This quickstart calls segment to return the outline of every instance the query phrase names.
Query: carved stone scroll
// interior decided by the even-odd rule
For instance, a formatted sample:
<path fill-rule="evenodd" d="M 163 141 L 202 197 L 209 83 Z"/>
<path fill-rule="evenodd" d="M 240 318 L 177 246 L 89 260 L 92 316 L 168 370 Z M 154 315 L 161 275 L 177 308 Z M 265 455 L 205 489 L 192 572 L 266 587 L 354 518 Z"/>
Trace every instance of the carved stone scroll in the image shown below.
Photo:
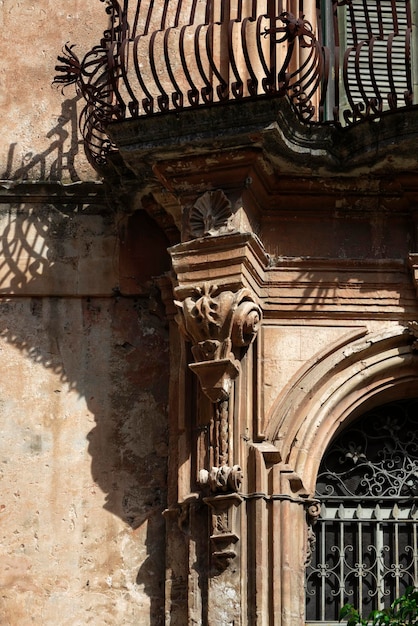
<path fill-rule="evenodd" d="M 250 290 L 244 287 L 235 293 L 231 291 L 220 291 L 216 285 L 205 283 L 202 288 L 196 288 L 193 295 L 182 302 L 174 301 L 179 310 L 177 320 L 184 335 L 193 344 L 192 351 L 195 361 L 190 367 L 199 378 L 202 389 L 212 402 L 220 402 L 228 399 L 232 382 L 239 374 L 239 362 L 233 351 L 249 345 L 256 336 L 261 318 L 261 310 Z"/>
<path fill-rule="evenodd" d="M 306 566 L 310 564 L 315 549 L 316 539 L 316 535 L 314 529 L 314 527 L 320 515 L 321 509 L 320 503 L 318 501 L 314 501 L 309 504 L 306 511 L 307 525 L 308 525 L 307 534 L 306 558 L 305 563 Z"/>
<path fill-rule="evenodd" d="M 225 492 L 229 491 L 238 492 L 241 486 L 243 476 L 241 467 L 237 464 L 232 467 L 225 465 L 218 467 L 212 467 L 210 471 L 204 469 L 199 472 L 199 481 L 202 486 L 206 486 L 213 492 Z"/>

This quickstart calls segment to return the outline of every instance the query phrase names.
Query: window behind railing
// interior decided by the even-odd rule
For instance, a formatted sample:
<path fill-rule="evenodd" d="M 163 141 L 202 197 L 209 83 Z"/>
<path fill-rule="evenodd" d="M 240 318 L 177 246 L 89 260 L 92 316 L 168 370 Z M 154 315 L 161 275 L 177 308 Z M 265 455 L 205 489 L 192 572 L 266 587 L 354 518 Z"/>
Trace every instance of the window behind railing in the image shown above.
<path fill-rule="evenodd" d="M 334 52 L 331 56 L 331 74 L 334 78 L 334 85 L 330 87 L 330 93 L 328 97 L 328 116 L 344 123 L 351 123 L 370 117 L 378 115 L 386 110 L 409 106 L 413 103 L 413 93 L 411 61 L 412 33 L 412 17 L 410 0 L 397 1 L 391 0 L 334 0 L 332 21 L 330 2 L 326 0 L 322 3 L 322 15 L 325 25 L 325 43 Z"/>
<path fill-rule="evenodd" d="M 366 414 L 340 435 L 330 447 L 323 460 L 318 477 L 317 495 L 321 503 L 321 516 L 315 528 L 316 541 L 311 563 L 308 567 L 306 581 L 307 623 L 329 624 L 338 622 L 339 609 L 349 601 L 366 616 L 372 609 L 386 607 L 409 586 L 418 586 L 418 400 L 414 399 L 385 405 Z"/>

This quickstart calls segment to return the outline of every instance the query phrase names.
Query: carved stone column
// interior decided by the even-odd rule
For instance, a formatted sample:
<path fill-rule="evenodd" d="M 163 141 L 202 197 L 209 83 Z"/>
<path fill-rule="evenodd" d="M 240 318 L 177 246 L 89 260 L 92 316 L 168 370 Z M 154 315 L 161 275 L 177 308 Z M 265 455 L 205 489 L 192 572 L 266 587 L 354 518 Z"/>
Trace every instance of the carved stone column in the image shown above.
<path fill-rule="evenodd" d="M 203 395 L 198 400 L 200 410 L 197 424 L 200 428 L 208 430 L 208 453 L 205 463 L 198 467 L 198 484 L 207 493 L 239 492 L 242 475 L 230 447 L 234 404 L 234 382 L 240 374 L 240 360 L 256 337 L 262 316 L 257 293 L 262 282 L 262 273 L 269 262 L 260 243 L 253 235 L 234 232 L 230 234 L 201 238 L 178 245 L 170 249 L 174 271 L 176 275 L 175 302 L 178 312 L 176 317 L 182 336 L 192 350 L 184 363 L 195 375 Z M 260 281 L 254 280 L 259 275 Z M 193 456 L 197 451 L 190 451 Z"/>

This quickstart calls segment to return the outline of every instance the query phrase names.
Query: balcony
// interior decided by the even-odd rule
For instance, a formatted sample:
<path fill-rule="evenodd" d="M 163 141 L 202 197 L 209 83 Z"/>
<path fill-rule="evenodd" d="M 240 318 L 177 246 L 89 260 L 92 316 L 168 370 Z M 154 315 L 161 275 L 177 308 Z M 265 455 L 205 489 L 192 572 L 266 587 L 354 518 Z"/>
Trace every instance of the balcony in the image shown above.
<path fill-rule="evenodd" d="M 110 26 L 99 43 L 79 61 L 72 47 L 66 46 L 64 56 L 59 57 L 57 83 L 75 83 L 87 102 L 81 117 L 81 125 L 87 149 L 96 165 L 102 165 L 113 147 L 106 130 L 111 123 L 165 115 L 180 115 L 186 111 L 257 100 L 285 99 L 302 124 L 349 126 L 399 110 L 414 107 L 414 71 L 411 63 L 413 40 L 411 0 L 401 1 L 325 0 L 321 3 L 272 0 L 177 0 L 163 3 L 126 0 L 106 0 Z M 298 15 L 290 12 L 294 5 L 304 10 Z"/>

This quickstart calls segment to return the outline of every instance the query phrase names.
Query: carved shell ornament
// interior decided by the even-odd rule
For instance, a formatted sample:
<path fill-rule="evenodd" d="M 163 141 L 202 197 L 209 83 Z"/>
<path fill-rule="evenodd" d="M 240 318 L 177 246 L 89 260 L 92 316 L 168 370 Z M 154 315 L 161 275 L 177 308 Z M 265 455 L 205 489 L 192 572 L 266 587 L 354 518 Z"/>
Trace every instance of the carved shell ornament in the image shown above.
<path fill-rule="evenodd" d="M 232 214 L 232 208 L 231 203 L 225 194 L 222 190 L 217 190 L 213 191 L 209 191 L 202 195 L 194 204 L 191 210 L 189 219 L 191 235 L 196 238 L 206 236 L 212 236 L 217 234 L 228 226 L 228 221 Z"/>

